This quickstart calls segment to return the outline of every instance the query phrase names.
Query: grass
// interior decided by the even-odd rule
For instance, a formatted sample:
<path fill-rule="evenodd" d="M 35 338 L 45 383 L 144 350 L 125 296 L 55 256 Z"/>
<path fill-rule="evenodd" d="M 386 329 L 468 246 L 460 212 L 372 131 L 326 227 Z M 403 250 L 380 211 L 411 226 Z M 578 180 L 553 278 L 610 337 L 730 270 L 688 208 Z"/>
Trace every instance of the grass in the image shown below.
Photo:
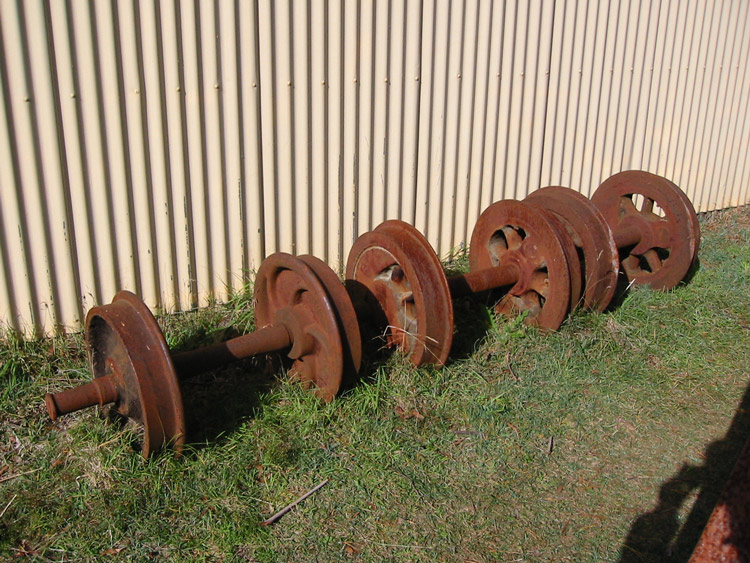
<path fill-rule="evenodd" d="M 8 336 L 0 347 L 0 555 L 43 561 L 133 560 L 138 561 L 378 561 L 382 560 L 441 561 L 685 561 L 750 430 L 750 208 L 703 216 L 700 265 L 690 282 L 666 294 L 639 288 L 630 292 L 616 308 L 603 314 L 575 313 L 556 334 L 544 335 L 518 322 L 492 318 L 482 303 L 464 299 L 456 303 L 456 349 L 445 369 L 413 368 L 398 356 L 370 359 L 364 379 L 328 405 L 278 375 L 278 362 L 251 360 L 194 378 L 183 386 L 191 442 L 181 459 L 168 451 L 145 462 L 131 448 L 136 429 L 113 423 L 97 408 L 49 422 L 42 395 L 87 381 L 89 377 L 81 335 L 26 342 Z M 249 296 L 241 293 L 228 305 L 159 318 L 170 345 L 182 349 L 225 338 L 253 326 Z M 328 484 L 269 528 L 259 523 L 325 478 Z"/>

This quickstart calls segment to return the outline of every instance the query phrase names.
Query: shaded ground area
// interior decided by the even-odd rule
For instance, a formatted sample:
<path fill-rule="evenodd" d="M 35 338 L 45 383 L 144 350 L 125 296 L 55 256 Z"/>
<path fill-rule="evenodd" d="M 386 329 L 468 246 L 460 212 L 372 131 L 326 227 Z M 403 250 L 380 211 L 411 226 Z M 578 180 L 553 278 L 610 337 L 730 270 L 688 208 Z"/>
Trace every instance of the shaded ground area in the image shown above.
<path fill-rule="evenodd" d="M 703 464 L 685 464 L 660 487 L 657 506 L 641 516 L 634 522 L 623 545 L 620 561 L 683 561 L 688 559 L 701 535 L 742 450 L 750 437 L 750 385 L 744 395 L 726 434 L 723 438 L 709 444 L 702 456 Z M 680 511 L 692 495 L 696 495 L 691 509 L 681 526 Z"/>

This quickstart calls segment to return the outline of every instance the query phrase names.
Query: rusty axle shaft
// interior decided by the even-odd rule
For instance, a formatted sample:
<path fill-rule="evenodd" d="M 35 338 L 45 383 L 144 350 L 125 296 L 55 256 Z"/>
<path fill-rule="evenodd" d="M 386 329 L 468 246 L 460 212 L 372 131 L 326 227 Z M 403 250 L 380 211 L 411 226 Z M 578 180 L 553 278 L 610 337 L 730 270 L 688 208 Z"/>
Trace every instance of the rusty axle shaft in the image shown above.
<path fill-rule="evenodd" d="M 190 351 L 172 354 L 172 361 L 179 378 L 186 378 L 211 369 L 236 361 L 264 353 L 279 351 L 289 348 L 292 344 L 290 333 L 286 326 L 282 324 L 268 326 L 258 331 L 223 342 Z M 50 417 L 54 420 L 59 416 L 97 405 L 103 406 L 107 404 L 117 402 L 120 397 L 118 391 L 122 386 L 122 374 L 118 372 L 114 363 L 110 362 L 108 373 L 84 385 L 58 393 L 45 395 L 45 400 Z"/>
<path fill-rule="evenodd" d="M 448 277 L 447 279 L 452 297 L 459 297 L 483 292 L 502 287 L 512 285 L 518 282 L 520 278 L 520 271 L 515 265 L 508 265 L 503 268 L 493 267 Z"/>
<path fill-rule="evenodd" d="M 59 416 L 99 404 L 101 406 L 114 402 L 118 399 L 118 395 L 115 380 L 116 375 L 111 373 L 78 387 L 54 394 L 46 393 L 45 398 L 46 406 L 51 419 L 56 420 Z"/>
<path fill-rule="evenodd" d="M 172 360 L 179 377 L 188 377 L 229 363 L 261 354 L 283 350 L 289 348 L 292 344 L 290 332 L 284 324 L 267 326 L 255 332 L 209 346 L 172 355 Z"/>

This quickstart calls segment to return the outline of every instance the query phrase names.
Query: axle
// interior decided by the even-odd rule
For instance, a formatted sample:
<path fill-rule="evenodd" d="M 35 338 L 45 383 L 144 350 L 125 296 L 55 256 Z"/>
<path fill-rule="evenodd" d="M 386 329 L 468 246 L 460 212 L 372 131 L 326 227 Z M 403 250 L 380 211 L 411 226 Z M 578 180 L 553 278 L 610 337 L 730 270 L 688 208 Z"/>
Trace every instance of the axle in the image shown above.
<path fill-rule="evenodd" d="M 291 346 L 292 341 L 289 330 L 282 324 L 265 327 L 255 332 L 213 345 L 171 355 L 172 362 L 179 378 L 185 378 L 236 361 L 257 355 L 286 349 Z M 124 386 L 123 375 L 114 363 L 109 359 L 107 373 L 84 385 L 58 393 L 45 395 L 45 400 L 50 417 L 54 420 L 59 416 L 97 405 L 103 406 L 120 400 L 120 391 Z"/>
<path fill-rule="evenodd" d="M 209 346 L 172 355 L 172 361 L 180 378 L 185 378 L 229 363 L 261 354 L 278 351 L 289 348 L 292 344 L 291 334 L 284 324 L 265 327 L 255 332 Z"/>
<path fill-rule="evenodd" d="M 46 406 L 51 419 L 56 420 L 59 416 L 96 405 L 102 406 L 118 401 L 117 383 L 118 374 L 111 372 L 106 375 L 95 379 L 89 383 L 56 394 L 46 393 L 45 398 Z"/>
<path fill-rule="evenodd" d="M 637 225 L 631 224 L 630 226 L 617 228 L 613 233 L 615 244 L 618 249 L 621 248 L 636 246 L 642 239 L 642 233 Z"/>
<path fill-rule="evenodd" d="M 255 322 L 263 328 L 249 334 L 193 351 L 174 353 L 169 349 L 157 322 L 144 302 L 128 290 L 119 292 L 110 304 L 93 307 L 87 315 L 85 332 L 93 381 L 79 387 L 44 397 L 51 419 L 87 407 L 112 403 L 118 413 L 143 424 L 142 456 L 146 457 L 168 443 L 179 452 L 185 441 L 185 425 L 181 391 L 178 380 L 238 360 L 264 353 L 282 351 L 292 360 L 288 373 L 326 401 L 331 401 L 338 391 L 344 374 L 355 376 L 361 364 L 361 338 L 355 312 L 347 292 L 334 272 L 323 262 L 311 255 L 296 257 L 283 253 L 275 253 L 264 260 L 254 280 Z"/>
<path fill-rule="evenodd" d="M 502 267 L 492 267 L 448 277 L 447 279 L 452 297 L 458 297 L 491 290 L 501 287 L 513 285 L 519 281 L 520 275 L 520 269 L 512 263 Z"/>

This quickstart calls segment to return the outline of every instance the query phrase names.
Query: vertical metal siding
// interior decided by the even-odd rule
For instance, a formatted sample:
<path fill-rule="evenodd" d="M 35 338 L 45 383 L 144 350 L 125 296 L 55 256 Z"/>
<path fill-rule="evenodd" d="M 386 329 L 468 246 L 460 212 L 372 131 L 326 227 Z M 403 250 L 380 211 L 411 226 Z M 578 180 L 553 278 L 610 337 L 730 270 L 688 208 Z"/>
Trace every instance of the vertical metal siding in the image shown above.
<path fill-rule="evenodd" d="M 420 0 L 234 1 L 129 0 L 112 4 L 83 1 L 0 0 L 0 316 L 9 326 L 27 333 L 77 327 L 92 304 L 107 302 L 121 287 L 138 291 L 150 305 L 170 310 L 196 307 L 210 298 L 224 299 L 250 279 L 264 257 L 273 252 L 313 253 L 340 270 L 354 238 L 390 217 L 416 224 L 442 256 L 467 241 L 479 213 L 495 199 L 522 197 L 545 184 L 569 185 L 589 196 L 602 180 L 620 169 L 641 168 L 672 178 L 702 211 L 750 203 L 750 6 L 741 0 L 505 1 Z"/>
<path fill-rule="evenodd" d="M 730 165 L 728 167 L 727 185 L 732 196 L 717 200 L 715 207 L 721 207 L 727 202 L 731 205 L 743 204 L 750 201 L 750 177 L 744 176 L 741 171 L 745 171 L 750 151 L 750 102 L 750 74 L 747 70 L 750 63 L 750 37 L 748 4 L 745 3 L 743 26 L 744 39 L 740 53 L 740 63 L 737 68 L 738 74 L 738 82 L 742 83 L 741 95 L 739 97 L 740 111 L 731 113 L 735 126 L 732 136 L 728 140 L 725 155 L 731 151 Z M 737 139 L 742 139 L 738 144 Z"/>

